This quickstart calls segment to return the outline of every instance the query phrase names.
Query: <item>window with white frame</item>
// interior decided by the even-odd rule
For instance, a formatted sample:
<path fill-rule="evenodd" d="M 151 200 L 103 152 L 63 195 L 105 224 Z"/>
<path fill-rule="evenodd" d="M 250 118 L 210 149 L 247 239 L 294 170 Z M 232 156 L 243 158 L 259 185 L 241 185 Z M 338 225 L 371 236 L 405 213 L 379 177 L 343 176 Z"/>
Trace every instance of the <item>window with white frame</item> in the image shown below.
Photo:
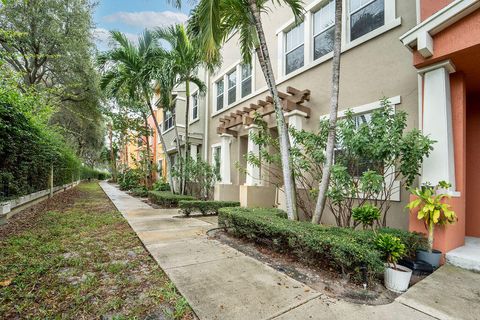
<path fill-rule="evenodd" d="M 163 117 L 164 121 L 163 122 L 163 131 L 165 131 L 173 127 L 174 123 L 174 117 L 175 109 L 171 110 L 173 111 L 163 111 Z"/>
<path fill-rule="evenodd" d="M 248 95 L 252 92 L 252 69 L 251 65 L 243 64 L 241 66 L 241 96 L 242 98 Z"/>
<path fill-rule="evenodd" d="M 216 109 L 217 111 L 223 109 L 224 105 L 224 82 L 223 77 L 222 79 L 218 80 L 215 85 L 216 89 Z"/>
<path fill-rule="evenodd" d="M 350 42 L 384 25 L 385 23 L 385 0 L 349 0 L 349 22 Z"/>
<path fill-rule="evenodd" d="M 199 105 L 199 99 L 198 92 L 196 92 L 191 96 L 192 100 L 192 118 L 191 120 L 193 121 L 198 119 L 198 115 L 199 115 L 198 111 Z"/>
<path fill-rule="evenodd" d="M 212 147 L 212 164 L 216 173 L 218 173 L 220 172 L 221 154 L 221 146 L 219 145 L 215 145 L 213 146 Z"/>
<path fill-rule="evenodd" d="M 318 10 L 313 14 L 313 43 L 314 41 L 313 50 L 313 56 L 315 60 L 329 53 L 333 50 L 334 41 L 335 9 L 335 0 L 330 0 L 325 4 Z"/>
<path fill-rule="evenodd" d="M 285 58 L 285 74 L 288 74 L 304 66 L 304 23 L 302 23 L 285 33 L 285 52 L 284 50 Z"/>
<path fill-rule="evenodd" d="M 236 88 L 237 82 L 236 69 L 234 69 L 234 70 L 227 74 L 228 91 L 227 100 L 228 106 L 236 101 Z"/>

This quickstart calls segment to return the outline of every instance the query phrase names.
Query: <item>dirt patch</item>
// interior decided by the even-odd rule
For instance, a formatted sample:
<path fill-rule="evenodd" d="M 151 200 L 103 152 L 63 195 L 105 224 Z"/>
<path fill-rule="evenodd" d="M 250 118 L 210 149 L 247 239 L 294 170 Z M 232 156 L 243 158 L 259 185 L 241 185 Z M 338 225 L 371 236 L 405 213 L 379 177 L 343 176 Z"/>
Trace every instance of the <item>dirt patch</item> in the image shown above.
<path fill-rule="evenodd" d="M 374 284 L 366 288 L 349 282 L 347 278 L 343 278 L 337 271 L 332 269 L 328 270 L 306 265 L 298 260 L 294 255 L 286 253 L 278 253 L 263 245 L 248 240 L 235 237 L 221 230 L 215 230 L 209 233 L 210 237 L 230 246 L 249 256 L 254 258 L 287 275 L 334 299 L 340 299 L 359 304 L 378 305 L 391 303 L 399 295 L 388 290 L 382 284 Z"/>

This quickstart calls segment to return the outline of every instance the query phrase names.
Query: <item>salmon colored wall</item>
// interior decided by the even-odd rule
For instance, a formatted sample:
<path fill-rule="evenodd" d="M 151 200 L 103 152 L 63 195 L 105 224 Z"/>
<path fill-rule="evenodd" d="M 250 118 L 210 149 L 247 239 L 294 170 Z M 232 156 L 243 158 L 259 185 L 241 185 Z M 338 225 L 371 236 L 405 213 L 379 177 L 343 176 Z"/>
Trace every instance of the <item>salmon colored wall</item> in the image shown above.
<path fill-rule="evenodd" d="M 452 0 L 421 0 L 421 6 L 420 15 L 421 21 L 423 21 L 452 2 L 454 1 Z"/>
<path fill-rule="evenodd" d="M 454 140 L 456 191 L 460 192 L 460 197 L 452 197 L 448 201 L 457 215 L 458 219 L 457 223 L 443 227 L 437 227 L 434 236 L 434 248 L 445 253 L 464 244 L 466 217 L 465 218 L 466 184 L 466 98 L 465 81 L 462 73 L 455 73 L 450 76 L 452 111 L 452 117 Z M 426 233 L 425 227 L 423 221 L 416 220 L 416 213 L 412 211 L 409 221 L 409 230 Z"/>
<path fill-rule="evenodd" d="M 466 198 L 467 196 L 466 211 L 466 236 L 480 237 L 480 170 L 478 170 L 478 163 L 480 159 L 480 96 L 468 96 L 467 99 L 467 161 L 467 179 L 466 183 L 467 189 Z"/>
<path fill-rule="evenodd" d="M 414 65 L 419 68 L 432 63 L 450 58 L 453 53 L 472 47 L 480 43 L 480 10 L 477 10 L 444 30 L 433 36 L 434 48 L 434 56 L 427 58 L 423 58 L 416 50 L 414 53 Z"/>

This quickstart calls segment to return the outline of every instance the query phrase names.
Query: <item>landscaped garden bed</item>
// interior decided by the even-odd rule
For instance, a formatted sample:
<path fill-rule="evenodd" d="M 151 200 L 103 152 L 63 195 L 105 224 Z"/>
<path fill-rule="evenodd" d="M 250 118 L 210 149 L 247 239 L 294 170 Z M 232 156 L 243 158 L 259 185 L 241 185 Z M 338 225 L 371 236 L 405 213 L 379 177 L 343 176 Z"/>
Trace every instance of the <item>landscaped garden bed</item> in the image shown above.
<path fill-rule="evenodd" d="M 218 214 L 218 209 L 226 207 L 236 207 L 240 206 L 240 202 L 230 201 L 213 201 L 191 200 L 181 200 L 178 205 L 182 213 L 186 216 L 190 216 L 191 213 L 198 212 L 204 215 L 214 215 Z"/>
<path fill-rule="evenodd" d="M 179 203 L 179 201 L 186 200 L 194 200 L 196 199 L 192 196 L 175 194 L 169 191 L 150 191 L 149 190 L 148 195 L 149 200 L 155 204 L 168 208 L 174 208 L 178 207 Z"/>
<path fill-rule="evenodd" d="M 253 240 L 257 243 L 267 244 L 270 249 L 277 251 L 295 255 L 298 259 L 307 264 L 319 266 L 327 270 L 336 270 L 342 277 L 347 278 L 353 283 L 375 283 L 381 276 L 384 270 L 384 258 L 375 243 L 376 234 L 391 234 L 399 238 L 405 244 L 407 256 L 413 256 L 416 250 L 425 247 L 426 241 L 422 235 L 394 229 L 385 228 L 376 230 L 357 230 L 350 228 L 329 227 L 302 222 L 287 220 L 275 209 L 221 208 L 219 212 L 219 226 L 225 227 L 231 234 L 248 239 Z"/>
<path fill-rule="evenodd" d="M 191 319 L 195 318 L 186 301 L 149 254 L 128 224 L 106 196 L 97 183 L 86 183 L 59 194 L 16 215 L 6 225 L 0 226 L 0 319 L 32 318 L 41 319 Z"/>

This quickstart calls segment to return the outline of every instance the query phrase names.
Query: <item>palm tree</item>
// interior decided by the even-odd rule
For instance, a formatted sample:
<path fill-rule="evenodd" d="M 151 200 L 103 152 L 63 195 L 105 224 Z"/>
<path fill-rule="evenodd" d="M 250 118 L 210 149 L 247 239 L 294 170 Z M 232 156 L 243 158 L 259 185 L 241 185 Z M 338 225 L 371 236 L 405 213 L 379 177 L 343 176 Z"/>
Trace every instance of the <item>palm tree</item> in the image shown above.
<path fill-rule="evenodd" d="M 202 45 L 207 61 L 219 61 L 219 49 L 229 34 L 238 31 L 242 56 L 245 63 L 251 63 L 251 54 L 254 49 L 259 62 L 270 92 L 273 98 L 278 133 L 279 137 L 282 165 L 282 172 L 284 181 L 287 211 L 289 219 L 298 220 L 294 179 L 291 168 L 290 145 L 287 128 L 277 88 L 265 35 L 262 24 L 261 16 L 270 10 L 267 6 L 270 2 L 266 0 L 201 0 L 193 12 L 189 22 L 189 30 Z M 276 0 L 276 4 L 289 6 L 298 22 L 303 11 L 301 0 Z"/>
<path fill-rule="evenodd" d="M 335 21 L 334 40 L 332 70 L 332 88 L 330 105 L 329 126 L 326 149 L 325 162 L 322 174 L 322 179 L 319 188 L 319 194 L 314 213 L 312 217 L 312 223 L 319 224 L 323 213 L 326 201 L 326 194 L 328 189 L 331 169 L 333 163 L 333 159 L 335 144 L 336 126 L 337 120 L 339 91 L 340 69 L 341 45 L 342 12 L 342 1 L 338 0 L 335 3 Z"/>
<path fill-rule="evenodd" d="M 139 39 L 139 45 L 135 46 L 123 33 L 116 31 L 110 31 L 111 37 L 116 44 L 115 48 L 100 55 L 98 59 L 100 64 L 104 69 L 100 84 L 101 88 L 109 94 L 115 97 L 122 90 L 126 91 L 132 100 L 139 100 L 150 112 L 157 130 L 163 150 L 167 150 L 164 138 L 161 133 L 161 129 L 154 111 L 152 103 L 151 77 L 152 73 L 150 69 L 152 62 L 160 58 L 162 54 L 157 45 L 152 33 L 146 29 Z M 167 172 L 171 172 L 171 163 L 169 157 L 166 157 L 167 168 Z M 172 174 L 169 174 L 170 185 L 173 186 Z"/>
<path fill-rule="evenodd" d="M 164 54 L 169 56 L 169 60 L 174 62 L 173 69 L 177 76 L 177 84 L 185 84 L 186 105 L 185 112 L 185 152 L 183 170 L 183 175 L 181 190 L 182 194 L 185 193 L 186 181 L 186 172 L 190 158 L 189 151 L 189 124 L 191 85 L 192 82 L 197 86 L 200 92 L 204 92 L 206 87 L 204 83 L 197 75 L 199 67 L 202 65 L 202 52 L 200 47 L 197 42 L 191 41 L 182 23 L 169 27 L 156 29 L 156 37 L 160 40 L 166 41 L 170 45 L 170 50 Z"/>

